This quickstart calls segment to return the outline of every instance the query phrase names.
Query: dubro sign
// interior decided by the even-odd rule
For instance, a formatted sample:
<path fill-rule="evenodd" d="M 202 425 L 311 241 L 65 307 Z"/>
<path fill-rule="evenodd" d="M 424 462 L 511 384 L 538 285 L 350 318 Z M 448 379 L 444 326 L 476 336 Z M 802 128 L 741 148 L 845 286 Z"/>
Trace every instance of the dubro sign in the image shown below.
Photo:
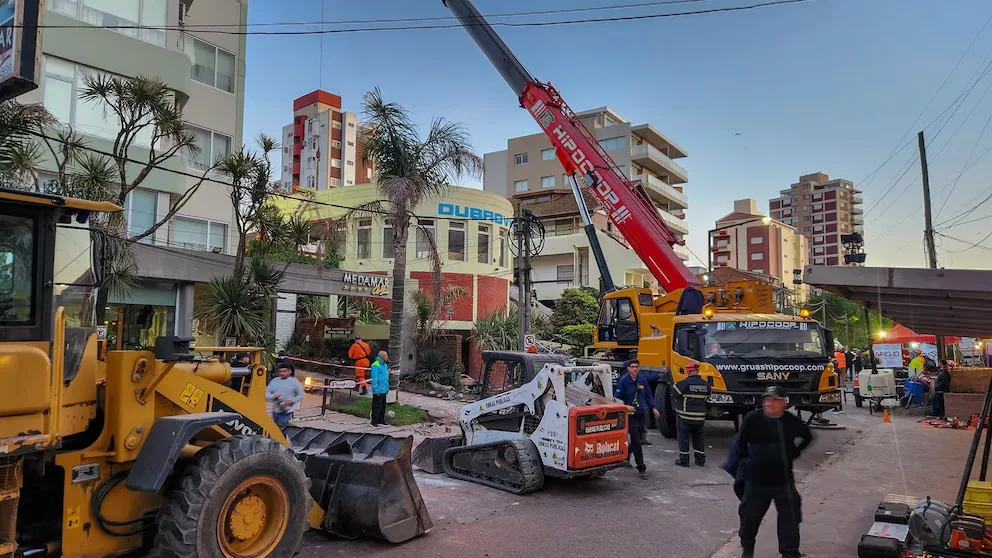
<path fill-rule="evenodd" d="M 448 203 L 439 203 L 437 210 L 439 216 L 449 216 L 460 217 L 473 220 L 486 220 L 491 221 L 497 224 L 509 224 L 512 219 L 509 217 L 505 217 L 500 213 L 475 207 L 471 207 Z"/>

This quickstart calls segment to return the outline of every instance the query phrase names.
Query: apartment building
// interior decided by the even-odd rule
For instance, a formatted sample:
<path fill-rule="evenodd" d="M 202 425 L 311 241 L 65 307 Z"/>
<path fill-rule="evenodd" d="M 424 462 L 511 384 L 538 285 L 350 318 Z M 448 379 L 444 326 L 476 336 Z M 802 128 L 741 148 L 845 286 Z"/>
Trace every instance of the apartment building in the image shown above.
<path fill-rule="evenodd" d="M 507 149 L 485 154 L 484 190 L 512 199 L 515 205 L 524 205 L 544 219 L 548 237 L 543 252 L 533 259 L 535 286 L 540 301 L 549 302 L 557 299 L 564 287 L 599 286 L 598 269 L 594 262 L 589 266 L 589 243 L 583 229 L 583 223 L 568 180 L 551 144 L 543 133 L 507 139 Z M 674 160 L 686 157 L 686 152 L 651 124 L 633 124 L 607 106 L 576 113 L 622 171 L 634 182 L 641 185 L 655 206 L 660 216 L 677 237 L 682 238 L 690 232 L 684 218 L 689 200 L 683 191 L 689 173 Z M 653 283 L 654 279 L 599 208 L 598 200 L 590 194 L 586 202 L 599 235 L 614 282 L 619 285 Z M 684 260 L 689 260 L 689 253 L 683 246 L 675 246 L 676 253 Z"/>
<path fill-rule="evenodd" d="M 864 234 L 864 227 L 861 191 L 855 188 L 853 182 L 845 179 L 830 179 L 826 173 L 818 172 L 798 177 L 798 182 L 781 191 L 779 197 L 771 199 L 769 203 L 771 217 L 795 227 L 806 237 L 810 262 L 814 265 L 844 265 L 844 247 L 840 237 L 855 232 Z"/>
<path fill-rule="evenodd" d="M 141 233 L 163 218 L 196 180 L 168 170 L 199 175 L 242 143 L 243 125 L 246 36 L 209 31 L 244 29 L 247 21 L 247 0 L 128 0 L 49 0 L 45 3 L 40 88 L 17 98 L 21 103 L 40 103 L 63 124 L 82 134 L 89 148 L 110 153 L 119 128 L 115 115 L 100 103 L 81 99 L 84 75 L 109 74 L 127 77 L 156 76 L 172 89 L 201 150 L 196 156 L 178 155 L 150 174 L 125 202 L 130 233 Z M 159 334 L 189 332 L 193 286 L 184 282 L 177 269 L 174 276 L 143 279 L 127 299 L 111 299 L 108 314 L 108 336 L 112 348 L 142 345 Z M 139 260 L 147 249 L 183 249 L 232 254 L 237 245 L 234 211 L 226 186 L 206 181 L 166 225 L 141 241 Z M 137 137 L 131 156 L 139 160 L 146 158 L 150 140 L 149 134 Z M 57 179 L 55 172 L 39 172 L 40 183 Z M 52 161 L 42 162 L 42 169 L 55 170 Z"/>
<path fill-rule="evenodd" d="M 361 145 L 358 138 L 359 122 L 356 114 L 342 110 L 342 101 L 340 96 L 321 90 L 317 90 L 294 100 L 293 122 L 283 127 L 282 136 L 282 161 L 281 186 L 284 191 L 294 191 L 301 188 L 320 191 L 336 187 L 367 183 L 372 179 L 372 170 L 362 163 Z"/>
<path fill-rule="evenodd" d="M 808 251 L 806 238 L 793 226 L 766 216 L 757 209 L 757 201 L 752 199 L 734 201 L 734 211 L 715 221 L 715 227 L 709 231 L 709 241 L 710 265 L 713 270 L 724 268 L 736 269 L 769 277 L 774 283 L 795 290 L 803 301 L 807 298 L 807 285 L 793 283 L 808 263 Z"/>

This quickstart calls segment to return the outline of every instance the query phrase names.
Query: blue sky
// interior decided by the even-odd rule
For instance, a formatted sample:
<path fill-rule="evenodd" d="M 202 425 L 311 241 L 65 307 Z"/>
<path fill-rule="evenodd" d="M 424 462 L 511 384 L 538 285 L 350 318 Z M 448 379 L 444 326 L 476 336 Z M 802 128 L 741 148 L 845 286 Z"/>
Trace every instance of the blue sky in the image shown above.
<path fill-rule="evenodd" d="M 705 232 L 741 198 L 752 197 L 767 212 L 767 201 L 803 174 L 819 171 L 856 181 L 864 190 L 868 265 L 924 266 L 922 196 L 915 133 L 945 112 L 926 133 L 937 138 L 927 151 L 936 214 L 973 149 L 973 166 L 960 178 L 935 224 L 955 216 L 992 192 L 992 154 L 978 159 L 992 143 L 992 126 L 978 139 L 992 112 L 992 72 L 980 81 L 939 134 L 951 106 L 992 55 L 992 23 L 988 26 L 919 121 L 913 123 L 992 12 L 987 0 L 815 0 L 805 3 L 738 12 L 634 21 L 561 26 L 496 29 L 529 70 L 541 80 L 553 82 L 576 111 L 607 104 L 635 123 L 651 122 L 690 153 L 679 162 L 689 170 L 689 248 L 705 260 Z M 334 34 L 321 36 L 249 36 L 244 127 L 246 140 L 260 131 L 278 137 L 283 124 L 290 123 L 293 99 L 320 87 L 343 96 L 344 109 L 360 112 L 363 93 L 378 85 L 387 99 L 400 103 L 424 126 L 437 115 L 466 124 L 478 154 L 505 148 L 505 138 L 533 133 L 539 129 L 463 29 Z M 450 16 L 440 0 L 322 0 L 302 0 L 255 0 L 249 4 L 249 23 Z M 969 247 L 992 231 L 992 217 L 942 231 L 962 241 L 938 238 L 940 266 L 963 268 L 992 268 L 992 251 Z M 491 13 L 635 3 L 622 0 L 476 0 L 480 12 Z M 760 0 L 714 0 L 672 6 L 541 16 L 546 19 L 642 14 L 755 4 Z M 869 181 L 864 181 L 891 153 L 901 138 L 910 145 L 894 157 Z M 962 220 L 992 215 L 991 201 Z M 883 199 L 882 195 L 903 174 Z"/>

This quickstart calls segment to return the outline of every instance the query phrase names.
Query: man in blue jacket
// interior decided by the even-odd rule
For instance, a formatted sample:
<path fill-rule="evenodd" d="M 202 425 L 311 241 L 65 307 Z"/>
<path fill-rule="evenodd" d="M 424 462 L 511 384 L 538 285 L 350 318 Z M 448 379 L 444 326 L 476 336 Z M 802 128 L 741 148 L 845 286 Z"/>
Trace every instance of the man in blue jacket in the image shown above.
<path fill-rule="evenodd" d="M 628 360 L 623 363 L 623 372 L 618 380 L 614 390 L 614 394 L 616 398 L 620 398 L 619 386 L 620 380 L 627 376 L 631 362 L 636 362 L 636 360 Z M 649 386 L 653 382 L 657 381 L 659 375 L 657 372 L 639 371 L 638 376 L 646 380 Z M 642 446 L 652 445 L 647 436 L 647 426 L 650 421 L 645 421 L 645 430 L 641 433 L 640 442 Z M 629 461 L 630 454 L 628 454 L 628 459 Z"/>
<path fill-rule="evenodd" d="M 643 457 L 642 444 L 642 437 L 648 421 L 647 413 L 652 411 L 656 418 L 660 416 L 652 393 L 647 378 L 639 375 L 640 364 L 638 360 L 634 359 L 627 362 L 627 374 L 620 379 L 616 391 L 617 397 L 627 406 L 629 416 L 628 431 L 630 439 L 629 450 L 633 455 L 640 479 L 646 478 L 646 468 Z"/>
<path fill-rule="evenodd" d="M 388 369 L 388 356 L 386 351 L 380 351 L 376 359 L 372 364 L 370 369 L 372 398 L 372 408 L 370 420 L 372 426 L 377 427 L 386 423 L 386 396 L 389 390 Z"/>

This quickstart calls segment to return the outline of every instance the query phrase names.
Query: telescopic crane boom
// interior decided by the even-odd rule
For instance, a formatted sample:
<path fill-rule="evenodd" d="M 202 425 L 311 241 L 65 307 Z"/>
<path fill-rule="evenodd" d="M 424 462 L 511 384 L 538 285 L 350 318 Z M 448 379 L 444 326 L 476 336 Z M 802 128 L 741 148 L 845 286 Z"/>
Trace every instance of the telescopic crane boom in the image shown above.
<path fill-rule="evenodd" d="M 530 74 L 469 0 L 442 0 L 471 36 L 518 96 L 521 106 L 530 112 L 555 147 L 556 153 L 567 174 L 574 177 L 577 172 L 587 188 L 591 189 L 618 230 L 665 290 L 671 292 L 700 282 L 677 256 L 672 247 L 684 243 L 669 230 L 642 190 L 637 189 L 603 149 L 550 83 L 542 83 Z"/>

